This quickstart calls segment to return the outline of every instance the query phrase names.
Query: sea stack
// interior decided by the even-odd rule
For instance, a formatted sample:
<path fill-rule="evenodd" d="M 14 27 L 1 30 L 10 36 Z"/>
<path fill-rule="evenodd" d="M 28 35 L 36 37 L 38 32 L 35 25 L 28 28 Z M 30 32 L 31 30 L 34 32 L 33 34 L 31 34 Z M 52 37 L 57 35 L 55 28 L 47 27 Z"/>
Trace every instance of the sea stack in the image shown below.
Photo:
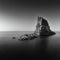
<path fill-rule="evenodd" d="M 38 19 L 35 32 L 33 33 L 41 36 L 45 35 L 43 36 L 47 36 L 55 34 L 55 32 L 51 31 L 50 27 L 47 21 L 47 20 L 42 17 L 39 17 L 38 15 Z"/>
<path fill-rule="evenodd" d="M 19 39 L 17 40 L 31 40 L 37 38 L 39 36 L 45 36 L 54 35 L 56 33 L 54 32 L 50 29 L 50 27 L 47 21 L 47 20 L 42 17 L 38 17 L 37 26 L 36 24 L 36 29 L 33 33 L 29 34 L 27 34 L 21 35 Z"/>

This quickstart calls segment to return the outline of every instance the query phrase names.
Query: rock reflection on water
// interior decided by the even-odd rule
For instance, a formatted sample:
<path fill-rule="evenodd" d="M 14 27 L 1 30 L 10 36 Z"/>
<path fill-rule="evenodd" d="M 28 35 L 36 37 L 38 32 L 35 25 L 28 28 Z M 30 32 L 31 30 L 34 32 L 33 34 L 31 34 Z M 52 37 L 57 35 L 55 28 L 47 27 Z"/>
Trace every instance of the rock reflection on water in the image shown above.
<path fill-rule="evenodd" d="M 36 46 L 36 50 L 38 57 L 39 55 L 43 57 L 44 55 L 46 57 L 47 56 L 48 44 L 48 37 L 46 36 L 41 36 L 36 40 L 41 40 L 37 42 L 39 43 L 35 43 L 37 44 Z"/>
<path fill-rule="evenodd" d="M 32 46 L 33 46 L 33 51 L 32 52 L 34 56 L 35 58 L 35 55 L 37 59 L 40 58 L 41 60 L 41 58 L 44 59 L 50 60 L 51 59 L 56 59 L 56 51 L 49 51 L 49 37 L 51 36 L 41 36 L 39 37 L 36 39 L 31 41 L 33 42 L 30 42 Z M 32 45 L 32 44 L 33 44 L 34 45 Z M 35 53 L 33 53 L 33 52 L 34 52 Z M 42 58 L 42 57 L 43 57 L 44 58 Z"/>
<path fill-rule="evenodd" d="M 41 46 L 41 52 L 44 56 L 44 52 L 45 54 L 47 49 L 48 43 L 48 39 L 47 41 L 48 37 L 42 36 L 44 37 L 40 37 L 41 41 L 40 48 Z"/>

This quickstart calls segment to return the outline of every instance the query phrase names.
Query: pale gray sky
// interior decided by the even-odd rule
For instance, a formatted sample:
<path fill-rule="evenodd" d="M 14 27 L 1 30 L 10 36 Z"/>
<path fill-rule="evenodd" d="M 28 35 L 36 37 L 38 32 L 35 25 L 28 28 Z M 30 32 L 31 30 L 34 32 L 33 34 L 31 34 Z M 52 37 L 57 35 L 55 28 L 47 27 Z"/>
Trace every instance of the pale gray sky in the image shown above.
<path fill-rule="evenodd" d="M 30 1 L 32 0 L 26 1 L 28 0 L 23 1 L 25 0 L 21 1 L 17 0 L 11 0 L 13 1 L 9 0 L 4 0 L 6 1 L 2 0 L 0 3 L 1 3 L 0 8 L 0 31 L 30 31 L 35 30 L 35 27 L 37 23 L 37 17 L 39 16 L 43 16 L 47 19 L 52 30 L 56 31 L 60 31 L 60 27 L 59 29 L 60 25 L 60 5 L 58 1 L 47 1 L 49 0 L 43 1 L 36 1 L 34 0 Z"/>

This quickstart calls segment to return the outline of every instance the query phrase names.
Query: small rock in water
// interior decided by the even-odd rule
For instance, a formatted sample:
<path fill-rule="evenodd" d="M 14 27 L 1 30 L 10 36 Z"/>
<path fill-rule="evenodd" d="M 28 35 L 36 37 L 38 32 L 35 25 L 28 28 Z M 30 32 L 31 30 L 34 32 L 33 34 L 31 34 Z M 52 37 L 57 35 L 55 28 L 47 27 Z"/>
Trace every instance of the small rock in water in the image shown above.
<path fill-rule="evenodd" d="M 12 39 L 16 39 L 16 37 L 12 37 Z"/>
<path fill-rule="evenodd" d="M 28 38 L 31 40 L 35 38 L 37 38 L 37 36 L 33 34 L 29 34 Z"/>
<path fill-rule="evenodd" d="M 22 35 L 21 37 L 20 35 L 20 40 L 28 40 L 28 37 L 26 35 Z"/>

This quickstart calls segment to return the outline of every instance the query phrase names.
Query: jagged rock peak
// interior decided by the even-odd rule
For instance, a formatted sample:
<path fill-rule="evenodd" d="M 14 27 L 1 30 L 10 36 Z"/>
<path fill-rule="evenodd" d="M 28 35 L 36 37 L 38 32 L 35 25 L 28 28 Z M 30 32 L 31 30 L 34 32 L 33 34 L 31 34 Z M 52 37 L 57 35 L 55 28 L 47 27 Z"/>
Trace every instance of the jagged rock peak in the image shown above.
<path fill-rule="evenodd" d="M 48 26 L 49 25 L 47 21 L 47 20 L 42 17 L 39 17 L 38 15 L 38 24 Z"/>
<path fill-rule="evenodd" d="M 49 35 L 54 34 L 50 29 L 50 27 L 47 20 L 42 17 L 39 17 L 38 15 L 37 26 L 36 24 L 36 29 L 34 33 L 38 35 Z"/>

